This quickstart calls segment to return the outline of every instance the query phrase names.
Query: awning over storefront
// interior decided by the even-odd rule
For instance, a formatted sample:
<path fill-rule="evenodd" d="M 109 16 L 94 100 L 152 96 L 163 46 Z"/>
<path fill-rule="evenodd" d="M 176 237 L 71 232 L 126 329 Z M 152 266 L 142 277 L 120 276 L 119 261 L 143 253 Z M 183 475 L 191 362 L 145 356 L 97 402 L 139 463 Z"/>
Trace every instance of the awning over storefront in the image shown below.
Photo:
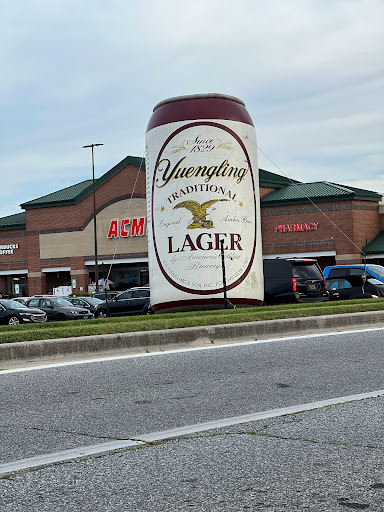
<path fill-rule="evenodd" d="M 332 250 L 330 251 L 307 252 L 287 253 L 275 254 L 267 255 L 263 255 L 263 259 L 287 258 L 316 258 L 323 257 L 336 256 L 336 250 Z"/>
<path fill-rule="evenodd" d="M 99 266 L 103 264 L 103 263 L 107 265 L 113 264 L 114 265 L 125 264 L 144 263 L 148 263 L 148 257 L 136 257 L 138 258 L 134 258 L 112 259 L 102 259 L 98 260 L 98 264 Z M 90 261 L 85 261 L 85 265 L 88 266 L 94 266 L 95 264 L 95 260 L 88 260 Z"/>
<path fill-rule="evenodd" d="M 17 275 L 28 274 L 28 270 L 27 269 L 23 269 L 21 270 L 10 270 L 0 271 L 0 275 L 6 276 Z"/>
<path fill-rule="evenodd" d="M 72 267 L 67 266 L 65 267 L 48 267 L 42 268 L 42 272 L 44 273 L 63 272 L 70 272 L 71 268 Z"/>
<path fill-rule="evenodd" d="M 367 257 L 367 259 L 380 258 L 384 258 L 384 232 L 383 230 L 379 232 L 379 233 L 375 238 L 368 243 L 366 247 L 364 246 L 362 249 L 364 253 L 366 249 Z"/>

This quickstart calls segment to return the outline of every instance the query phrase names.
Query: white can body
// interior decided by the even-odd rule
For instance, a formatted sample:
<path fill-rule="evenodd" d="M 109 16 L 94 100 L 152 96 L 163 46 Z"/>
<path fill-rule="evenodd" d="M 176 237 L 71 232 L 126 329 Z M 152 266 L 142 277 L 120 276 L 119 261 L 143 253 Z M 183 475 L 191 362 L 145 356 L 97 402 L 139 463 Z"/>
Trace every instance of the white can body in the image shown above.
<path fill-rule="evenodd" d="M 258 172 L 256 137 L 253 125 L 241 121 L 222 119 L 216 117 L 212 119 L 189 119 L 161 124 L 148 130 L 146 140 L 147 199 L 149 272 L 152 308 L 156 311 L 186 310 L 219 307 L 224 305 L 224 270 L 227 298 L 234 305 L 260 305 L 263 299 L 263 283 Z"/>

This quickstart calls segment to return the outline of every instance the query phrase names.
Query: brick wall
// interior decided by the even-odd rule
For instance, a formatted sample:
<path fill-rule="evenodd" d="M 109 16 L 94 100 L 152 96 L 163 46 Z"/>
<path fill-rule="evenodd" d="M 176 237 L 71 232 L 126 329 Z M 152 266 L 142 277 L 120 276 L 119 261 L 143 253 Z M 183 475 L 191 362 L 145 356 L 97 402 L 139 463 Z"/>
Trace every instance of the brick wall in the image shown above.
<path fill-rule="evenodd" d="M 277 188 L 273 188 L 263 187 L 262 186 L 259 188 L 260 192 L 260 197 L 262 197 L 271 192 L 275 191 L 276 189 Z"/>
<path fill-rule="evenodd" d="M 340 263 L 352 263 L 361 260 L 360 252 L 366 238 L 370 240 L 378 233 L 379 225 L 377 203 L 369 201 L 342 201 L 320 203 L 316 206 L 309 204 L 269 207 L 262 208 L 262 228 L 263 254 L 270 254 L 323 251 L 336 250 Z M 312 230 L 297 231 L 297 225 L 312 224 Z M 282 229 L 274 226 L 286 226 Z"/>
<path fill-rule="evenodd" d="M 380 230 L 384 230 L 384 213 L 381 213 L 379 216 L 379 228 Z"/>
<path fill-rule="evenodd" d="M 358 208 L 365 203 L 361 201 L 355 201 L 354 204 L 355 208 L 353 211 L 353 237 L 354 241 L 358 247 L 362 248 L 365 246 L 366 240 L 369 242 L 378 234 L 380 227 L 378 211 L 378 207 L 373 210 L 364 210 L 362 211 Z"/>
<path fill-rule="evenodd" d="M 10 254 L 0 254 L 0 270 L 26 269 L 28 265 L 27 263 L 28 257 L 27 237 L 24 230 L 12 230 L 5 232 L 0 232 L 0 246 L 19 246 L 16 248 L 4 250 L 11 250 L 14 252 Z"/>

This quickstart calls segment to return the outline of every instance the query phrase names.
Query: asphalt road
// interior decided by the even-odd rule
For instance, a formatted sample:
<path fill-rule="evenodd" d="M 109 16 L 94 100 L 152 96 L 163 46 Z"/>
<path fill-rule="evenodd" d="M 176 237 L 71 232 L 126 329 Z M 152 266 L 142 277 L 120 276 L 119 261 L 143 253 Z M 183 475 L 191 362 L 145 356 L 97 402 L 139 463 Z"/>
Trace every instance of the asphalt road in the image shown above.
<path fill-rule="evenodd" d="M 356 509 L 384 511 L 384 471 L 383 396 L 309 411 L 208 430 L 151 444 L 74 460 L 26 472 L 11 474 L 10 478 L 0 480 L 0 511 L 137 511 L 212 510 L 325 511 Z M 371 331 L 303 338 L 156 355 L 87 364 L 1 374 L 0 464 L 67 449 L 110 442 L 116 439 L 142 439 L 146 434 L 204 422 L 384 389 L 384 330 Z"/>

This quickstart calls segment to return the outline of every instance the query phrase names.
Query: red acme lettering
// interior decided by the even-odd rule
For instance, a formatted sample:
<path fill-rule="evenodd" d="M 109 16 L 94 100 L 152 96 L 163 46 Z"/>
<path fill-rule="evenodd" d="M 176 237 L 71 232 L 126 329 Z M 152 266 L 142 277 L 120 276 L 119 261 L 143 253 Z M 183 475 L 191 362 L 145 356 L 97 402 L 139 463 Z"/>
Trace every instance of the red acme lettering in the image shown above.
<path fill-rule="evenodd" d="M 141 217 L 139 218 L 127 219 L 123 219 L 120 221 L 117 219 L 112 220 L 109 227 L 107 237 L 109 239 L 122 237 L 123 238 L 139 236 L 143 236 L 148 233 L 145 231 L 146 217 Z M 129 230 L 129 226 L 131 226 L 131 230 Z"/>
<path fill-rule="evenodd" d="M 130 223 L 130 219 L 124 219 L 121 221 L 120 232 L 121 236 L 124 237 L 129 237 L 129 230 L 127 231 L 125 227 L 126 225 L 127 227 Z"/>
<path fill-rule="evenodd" d="M 142 236 L 144 235 L 145 223 L 145 218 L 133 218 L 132 221 L 131 236 Z"/>
<path fill-rule="evenodd" d="M 109 230 L 108 233 L 108 238 L 118 238 L 119 236 L 119 230 L 118 225 L 119 221 L 117 220 L 112 220 L 110 224 Z"/>

